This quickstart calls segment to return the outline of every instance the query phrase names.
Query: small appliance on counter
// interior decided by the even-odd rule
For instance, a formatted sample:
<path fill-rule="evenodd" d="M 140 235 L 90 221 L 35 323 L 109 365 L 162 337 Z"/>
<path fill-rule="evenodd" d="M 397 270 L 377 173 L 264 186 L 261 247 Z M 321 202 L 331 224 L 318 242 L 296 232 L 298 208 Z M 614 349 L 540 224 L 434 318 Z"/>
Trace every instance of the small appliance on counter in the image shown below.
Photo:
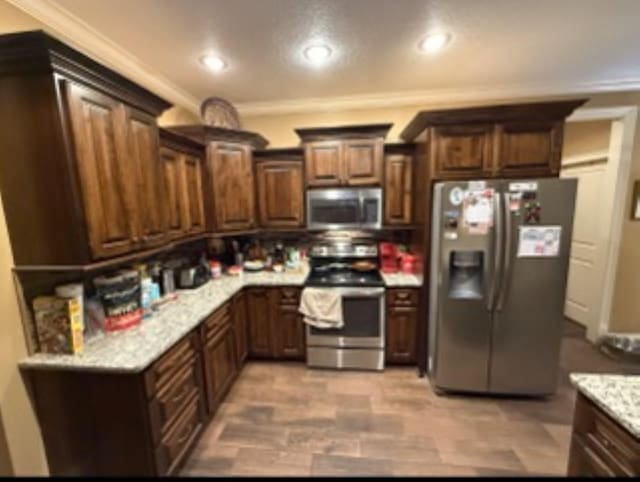
<path fill-rule="evenodd" d="M 398 273 L 398 262 L 399 252 L 397 247 L 394 243 L 388 242 L 381 242 L 379 246 L 380 254 L 380 268 L 383 273 Z"/>
<path fill-rule="evenodd" d="M 199 287 L 206 283 L 211 277 L 211 271 L 209 267 L 202 266 L 201 264 L 195 264 L 197 265 L 187 266 L 180 269 L 178 279 L 178 288 L 183 289 L 194 289 Z"/>

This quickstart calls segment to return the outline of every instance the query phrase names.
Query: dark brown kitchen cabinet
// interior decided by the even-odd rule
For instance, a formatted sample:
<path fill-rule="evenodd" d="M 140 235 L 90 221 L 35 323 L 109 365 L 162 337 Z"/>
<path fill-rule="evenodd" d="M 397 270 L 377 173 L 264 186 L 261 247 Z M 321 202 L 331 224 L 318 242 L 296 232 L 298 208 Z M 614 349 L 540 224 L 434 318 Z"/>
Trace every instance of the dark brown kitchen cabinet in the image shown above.
<path fill-rule="evenodd" d="M 383 169 L 383 147 L 384 141 L 380 138 L 374 139 L 365 139 L 349 140 L 344 143 L 343 154 L 343 177 L 344 183 L 352 186 L 367 185 L 379 185 L 382 183 Z"/>
<path fill-rule="evenodd" d="M 412 220 L 413 184 L 413 160 L 412 156 L 404 154 L 390 154 L 385 156 L 385 181 L 384 185 L 385 211 L 385 224 L 390 225 L 394 225 L 411 224 Z"/>
<path fill-rule="evenodd" d="M 0 136 L 0 151 L 11 154 L 2 157 L 0 187 L 15 262 L 18 267 L 52 265 L 79 266 L 153 247 L 165 242 L 166 226 L 163 208 L 163 176 L 158 154 L 158 130 L 155 119 L 169 104 L 141 87 L 40 31 L 4 35 L 0 36 L 0 124 L 12 126 L 11 135 Z"/>
<path fill-rule="evenodd" d="M 236 356 L 238 369 L 242 366 L 248 355 L 248 322 L 246 296 L 244 291 L 242 291 L 235 295 L 232 302 L 233 319 L 234 327 L 234 333 L 236 344 Z"/>
<path fill-rule="evenodd" d="M 205 376 L 205 382 L 207 391 L 208 411 L 211 416 L 214 413 L 229 389 L 237 373 L 234 334 L 231 328 L 231 323 L 228 318 L 212 338 L 205 343 L 203 350 L 204 354 Z"/>
<path fill-rule="evenodd" d="M 577 393 L 568 466 L 568 475 L 579 477 L 621 477 L 640 477 L 640 440 L 632 434 L 580 392 Z"/>
<path fill-rule="evenodd" d="M 85 213 L 89 242 L 93 256 L 98 258 L 121 254 L 134 250 L 139 242 L 135 216 L 136 164 L 129 160 L 126 134 L 127 128 L 125 118 L 124 106 L 107 96 L 73 83 L 65 82 L 66 95 L 70 122 L 74 141 L 75 154 Z"/>
<path fill-rule="evenodd" d="M 209 187 L 213 194 L 213 199 L 215 230 L 220 231 L 229 231 L 246 230 L 254 227 L 255 222 L 254 189 L 254 181 L 251 149 L 248 145 L 232 143 L 210 143 L 208 150 L 208 160 L 210 176 L 210 182 Z"/>
<path fill-rule="evenodd" d="M 411 364 L 416 362 L 418 315 L 418 303 L 419 293 L 418 289 L 400 288 L 392 288 L 387 290 L 387 309 L 385 350 L 386 354 L 385 358 L 388 363 Z"/>
<path fill-rule="evenodd" d="M 248 310 L 249 328 L 249 351 L 251 356 L 262 358 L 289 359 L 303 359 L 305 355 L 305 344 L 304 325 L 298 310 L 301 289 L 292 287 L 285 287 L 281 288 L 248 288 L 246 301 Z"/>
<path fill-rule="evenodd" d="M 200 337 L 194 330 L 179 341 L 143 372 L 103 372 L 55 369 L 23 369 L 23 376 L 30 387 L 33 404 L 40 427 L 51 476 L 133 476 L 155 476 L 176 475 L 202 432 L 205 420 L 205 392 L 203 384 Z"/>
<path fill-rule="evenodd" d="M 306 350 L 305 345 L 305 325 L 302 320 L 302 316 L 298 311 L 301 292 L 298 288 L 280 288 L 278 291 L 278 302 L 272 324 L 273 342 L 274 347 L 273 352 L 275 358 L 284 359 L 304 359 Z"/>
<path fill-rule="evenodd" d="M 306 183 L 309 187 L 325 187 L 336 186 L 342 184 L 343 176 L 342 161 L 343 144 L 339 141 L 318 141 L 305 144 Z"/>
<path fill-rule="evenodd" d="M 498 177 L 531 177 L 551 175 L 558 175 L 560 168 L 564 121 L 520 121 L 499 124 L 496 129 L 496 142 L 497 146 L 494 167 L 494 171 Z"/>
<path fill-rule="evenodd" d="M 455 126 L 437 127 L 432 130 L 431 145 L 432 173 L 439 179 L 467 177 L 472 178 L 482 178 L 491 175 L 493 155 L 493 125 L 472 126 Z"/>
<path fill-rule="evenodd" d="M 299 227 L 304 224 L 304 198 L 303 167 L 301 161 L 279 160 L 264 160 L 256 163 L 256 185 L 260 226 L 267 228 L 290 228 Z"/>
<path fill-rule="evenodd" d="M 273 352 L 272 335 L 271 335 L 273 311 L 273 296 L 275 293 L 273 289 L 265 288 L 249 288 L 246 293 L 246 297 L 248 320 L 249 354 L 254 357 L 273 357 Z"/>
<path fill-rule="evenodd" d="M 587 99 L 490 106 L 419 112 L 399 136 L 408 143 L 420 138 L 420 144 L 426 144 L 425 152 L 431 179 L 464 179 L 497 177 L 502 178 L 521 178 L 557 176 L 559 172 L 565 119 L 577 108 L 585 103 Z"/>
<path fill-rule="evenodd" d="M 162 128 L 160 134 L 161 143 L 160 156 L 163 167 L 166 202 L 163 203 L 169 236 L 173 238 L 178 238 L 204 232 L 206 228 L 203 194 L 203 164 L 204 146 L 192 140 Z"/>
<path fill-rule="evenodd" d="M 129 150 L 130 156 L 127 162 L 132 163 L 136 166 L 137 172 L 133 179 L 135 191 L 138 195 L 134 213 L 137 219 L 138 235 L 142 248 L 155 247 L 165 242 L 167 234 L 167 230 L 164 204 L 164 176 L 162 163 L 159 154 L 159 146 L 158 129 L 155 118 L 139 111 L 126 107 L 125 112 L 130 145 Z"/>
<path fill-rule="evenodd" d="M 383 179 L 383 160 L 384 138 L 392 124 L 377 124 L 372 125 L 295 129 L 303 143 L 305 151 L 305 161 L 306 183 L 308 187 L 367 186 L 381 186 Z"/>
<path fill-rule="evenodd" d="M 173 149 L 162 147 L 160 150 L 160 156 L 163 166 L 165 199 L 164 203 L 165 209 L 165 217 L 167 224 L 167 233 L 170 238 L 180 238 L 184 233 L 184 229 L 186 224 L 185 217 L 182 175 L 182 155 Z"/>
<path fill-rule="evenodd" d="M 184 203 L 186 207 L 186 228 L 187 234 L 197 234 L 205 231 L 206 227 L 203 198 L 202 167 L 202 160 L 197 157 L 189 155 L 185 155 L 183 159 L 184 171 L 184 196 L 186 199 Z"/>

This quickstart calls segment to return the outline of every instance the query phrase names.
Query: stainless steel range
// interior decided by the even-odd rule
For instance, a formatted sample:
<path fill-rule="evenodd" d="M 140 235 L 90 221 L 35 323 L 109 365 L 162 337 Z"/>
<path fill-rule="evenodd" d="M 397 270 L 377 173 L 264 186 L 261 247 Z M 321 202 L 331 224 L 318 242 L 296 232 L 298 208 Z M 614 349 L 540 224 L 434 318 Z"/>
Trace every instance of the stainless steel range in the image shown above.
<path fill-rule="evenodd" d="M 313 367 L 325 367 L 343 369 L 356 369 L 379 370 L 384 369 L 385 323 L 385 292 L 383 280 L 378 271 L 378 246 L 372 242 L 353 242 L 341 240 L 334 241 L 313 246 L 310 252 L 310 273 L 304 285 L 338 291 L 341 297 L 344 327 L 324 329 L 307 325 L 307 365 Z"/>

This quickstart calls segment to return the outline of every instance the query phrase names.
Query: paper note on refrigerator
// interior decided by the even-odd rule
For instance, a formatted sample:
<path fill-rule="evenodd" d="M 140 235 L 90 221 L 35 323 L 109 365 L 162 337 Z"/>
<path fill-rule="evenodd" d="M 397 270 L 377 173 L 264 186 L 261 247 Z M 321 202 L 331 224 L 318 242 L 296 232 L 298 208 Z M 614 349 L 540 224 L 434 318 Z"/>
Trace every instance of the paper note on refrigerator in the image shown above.
<path fill-rule="evenodd" d="M 518 257 L 558 257 L 560 248 L 561 226 L 521 226 L 519 229 L 519 240 L 517 254 Z"/>
<path fill-rule="evenodd" d="M 489 228 L 493 226 L 493 207 L 494 189 L 484 189 L 476 191 L 466 191 L 463 203 L 463 223 L 469 234 L 479 234 L 483 235 L 487 234 Z"/>

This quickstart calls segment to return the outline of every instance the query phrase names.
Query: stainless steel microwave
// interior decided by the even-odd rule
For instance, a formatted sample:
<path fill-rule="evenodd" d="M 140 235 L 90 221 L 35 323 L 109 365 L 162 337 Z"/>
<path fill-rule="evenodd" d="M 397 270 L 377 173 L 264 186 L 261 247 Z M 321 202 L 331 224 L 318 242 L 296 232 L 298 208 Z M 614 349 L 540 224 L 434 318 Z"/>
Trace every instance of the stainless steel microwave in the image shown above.
<path fill-rule="evenodd" d="M 339 189 L 320 189 L 307 191 L 307 229 L 351 229 L 355 228 L 366 229 L 378 229 L 382 227 L 382 188 L 343 188 Z"/>

